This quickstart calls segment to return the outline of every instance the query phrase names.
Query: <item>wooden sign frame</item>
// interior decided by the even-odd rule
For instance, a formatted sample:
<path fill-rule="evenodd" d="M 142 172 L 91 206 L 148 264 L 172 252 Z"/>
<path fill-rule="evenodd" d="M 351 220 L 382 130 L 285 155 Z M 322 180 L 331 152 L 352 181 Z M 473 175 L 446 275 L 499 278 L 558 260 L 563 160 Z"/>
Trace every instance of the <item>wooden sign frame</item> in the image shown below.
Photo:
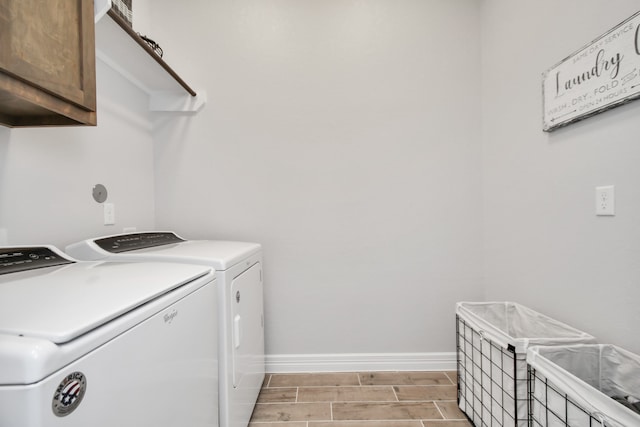
<path fill-rule="evenodd" d="M 629 102 L 640 97 L 640 11 L 617 26 L 569 56 L 543 73 L 543 130 L 548 132 Z"/>

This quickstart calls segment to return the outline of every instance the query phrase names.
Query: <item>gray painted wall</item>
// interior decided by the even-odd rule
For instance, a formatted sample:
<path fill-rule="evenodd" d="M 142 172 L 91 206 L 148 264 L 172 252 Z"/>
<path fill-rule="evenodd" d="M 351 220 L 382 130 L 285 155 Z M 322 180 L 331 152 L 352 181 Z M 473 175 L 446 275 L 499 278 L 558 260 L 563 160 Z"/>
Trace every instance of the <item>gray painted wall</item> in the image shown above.
<path fill-rule="evenodd" d="M 155 221 L 154 204 L 153 149 L 151 130 L 151 121 L 146 100 L 140 91 L 98 61 L 97 70 L 98 125 L 94 127 L 34 128 L 14 129 L 0 127 L 0 244 L 20 245 L 39 244 L 53 244 L 63 248 L 66 244 L 95 235 L 119 233 L 127 226 L 152 227 Z M 115 204 L 116 224 L 112 226 L 103 226 L 103 207 L 92 199 L 92 189 L 97 182 L 104 184 L 109 192 L 108 202 Z"/>
<path fill-rule="evenodd" d="M 640 342 L 636 328 L 640 321 L 640 192 L 637 187 L 640 182 L 640 102 L 635 102 L 550 133 L 541 132 L 541 73 L 582 46 L 601 35 L 639 10 L 636 0 L 597 1 L 591 0 L 516 2 L 508 0 L 483 1 L 483 75 L 482 84 L 484 224 L 485 285 L 487 298 L 516 300 L 589 332 L 601 341 L 613 343 L 640 353 Z M 595 217 L 595 186 L 615 184 L 616 217 Z"/>
<path fill-rule="evenodd" d="M 156 132 L 157 219 L 159 227 L 179 229 L 191 237 L 257 240 L 264 245 L 267 352 L 273 354 L 364 353 L 454 351 L 454 305 L 457 300 L 481 298 L 481 147 L 479 143 L 480 48 L 479 5 L 476 1 L 411 0 L 337 1 L 259 0 L 254 1 L 194 1 L 193 9 L 173 1 L 162 1 L 152 9 L 152 26 L 167 54 L 206 87 L 210 102 L 199 115 L 182 119 L 180 124 L 160 122 Z"/>

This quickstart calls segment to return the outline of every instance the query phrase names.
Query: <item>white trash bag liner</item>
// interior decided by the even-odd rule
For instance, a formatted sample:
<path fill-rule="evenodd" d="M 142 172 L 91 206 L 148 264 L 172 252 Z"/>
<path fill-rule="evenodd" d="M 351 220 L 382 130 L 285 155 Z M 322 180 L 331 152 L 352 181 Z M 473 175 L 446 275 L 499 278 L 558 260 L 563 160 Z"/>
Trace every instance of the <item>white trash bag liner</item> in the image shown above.
<path fill-rule="evenodd" d="M 614 398 L 625 398 L 632 402 L 640 400 L 640 356 L 612 345 L 603 345 L 593 344 L 550 347 L 532 346 L 527 350 L 527 362 L 536 372 L 536 377 L 541 375 L 564 395 L 556 394 L 544 396 L 544 392 L 535 387 L 533 393 L 535 398 L 545 397 L 547 402 L 547 407 L 534 407 L 534 411 L 545 411 L 551 407 L 563 407 L 565 399 L 569 399 L 596 420 L 606 427 L 623 427 L 640 426 L 640 414 L 618 402 Z M 580 415 L 577 411 L 573 419 L 565 420 L 568 425 L 581 425 L 585 422 L 577 419 Z M 534 418 L 546 415 L 534 413 Z M 573 417 L 569 412 L 568 417 Z"/>
<path fill-rule="evenodd" d="M 595 342 L 595 338 L 588 334 L 533 310 L 514 302 L 458 302 L 456 306 L 456 312 L 477 330 L 481 331 L 484 336 L 494 342 L 506 348 L 510 345 L 514 347 L 515 353 L 525 353 L 528 347 L 532 345 L 559 345 Z"/>

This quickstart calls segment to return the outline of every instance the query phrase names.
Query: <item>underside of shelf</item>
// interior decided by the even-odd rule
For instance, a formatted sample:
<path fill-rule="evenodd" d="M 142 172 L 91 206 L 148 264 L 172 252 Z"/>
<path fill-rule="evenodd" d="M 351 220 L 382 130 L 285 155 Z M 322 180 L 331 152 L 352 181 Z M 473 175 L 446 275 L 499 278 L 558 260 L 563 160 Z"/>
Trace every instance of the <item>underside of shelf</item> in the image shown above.
<path fill-rule="evenodd" d="M 151 111 L 199 111 L 206 102 L 206 94 L 202 91 L 197 93 L 158 55 L 151 48 L 125 21 L 108 7 L 110 1 L 102 7 L 107 10 L 102 17 L 96 15 L 96 58 L 106 64 L 149 95 L 149 107 Z"/>

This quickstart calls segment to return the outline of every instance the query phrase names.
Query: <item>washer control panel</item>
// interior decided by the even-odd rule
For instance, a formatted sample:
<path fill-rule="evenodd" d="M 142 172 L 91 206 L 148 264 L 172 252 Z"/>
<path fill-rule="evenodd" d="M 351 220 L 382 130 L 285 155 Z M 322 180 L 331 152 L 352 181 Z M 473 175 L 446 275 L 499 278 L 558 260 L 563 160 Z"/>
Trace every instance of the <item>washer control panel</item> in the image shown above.
<path fill-rule="evenodd" d="M 69 264 L 74 262 L 62 256 L 58 253 L 47 247 L 16 247 L 14 248 L 0 248 L 0 274 L 5 274 L 31 270 L 47 267 Z"/>
<path fill-rule="evenodd" d="M 185 241 L 171 232 L 149 232 L 147 233 L 137 233 L 127 234 L 98 239 L 94 241 L 99 247 L 108 252 L 117 253 L 159 246 L 176 243 Z"/>

